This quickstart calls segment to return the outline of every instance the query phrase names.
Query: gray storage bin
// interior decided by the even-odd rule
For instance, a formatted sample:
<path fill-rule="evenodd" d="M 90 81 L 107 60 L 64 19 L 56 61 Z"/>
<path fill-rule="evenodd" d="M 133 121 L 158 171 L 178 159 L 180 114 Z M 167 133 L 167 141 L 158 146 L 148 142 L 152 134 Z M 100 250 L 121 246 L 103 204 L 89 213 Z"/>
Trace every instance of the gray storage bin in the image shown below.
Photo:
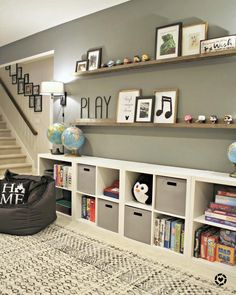
<path fill-rule="evenodd" d="M 156 210 L 164 211 L 164 212 L 178 215 L 185 216 L 186 193 L 186 180 L 182 179 L 165 177 L 161 176 L 157 176 L 156 187 L 156 193 L 155 206 Z"/>
<path fill-rule="evenodd" d="M 96 171 L 96 167 L 88 165 L 79 164 L 78 169 L 78 190 L 81 192 L 89 194 L 95 195 L 95 183 Z"/>
<path fill-rule="evenodd" d="M 118 225 L 119 209 L 119 205 L 116 203 L 108 201 L 102 199 L 98 199 L 97 210 L 97 224 L 98 226 L 114 232 L 118 232 Z"/>
<path fill-rule="evenodd" d="M 151 242 L 151 212 L 149 211 L 136 208 L 135 207 L 125 206 L 125 217 L 124 234 L 126 237 L 145 243 L 150 244 Z"/>

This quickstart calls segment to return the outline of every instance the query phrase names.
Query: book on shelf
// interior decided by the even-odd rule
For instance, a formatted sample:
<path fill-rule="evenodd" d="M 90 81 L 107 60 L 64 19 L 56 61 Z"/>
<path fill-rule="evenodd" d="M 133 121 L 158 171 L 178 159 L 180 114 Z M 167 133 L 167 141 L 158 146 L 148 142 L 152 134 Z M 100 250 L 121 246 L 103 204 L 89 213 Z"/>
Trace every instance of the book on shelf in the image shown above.
<path fill-rule="evenodd" d="M 236 223 L 236 218 L 235 214 L 231 213 L 227 213 L 219 210 L 216 211 L 211 209 L 207 209 L 206 211 L 205 209 L 205 216 L 211 217 L 219 219 L 226 221 L 228 221 Z"/>
<path fill-rule="evenodd" d="M 220 219 L 218 218 L 207 216 L 205 214 L 205 220 L 208 221 L 215 223 L 216 223 L 228 226 L 235 227 L 236 227 L 236 222 L 229 221 Z"/>
<path fill-rule="evenodd" d="M 231 191 L 218 190 L 216 194 L 216 195 L 225 196 L 236 198 L 236 191 L 233 192 Z"/>
<path fill-rule="evenodd" d="M 200 253 L 200 257 L 203 259 L 207 259 L 208 247 L 208 238 L 216 233 L 216 229 L 211 227 L 211 228 L 208 229 L 201 234 L 201 242 Z"/>
<path fill-rule="evenodd" d="M 220 210 L 222 211 L 236 214 L 236 206 L 232 206 L 223 204 L 219 204 L 217 203 L 211 202 L 209 208 L 213 210 Z"/>
<path fill-rule="evenodd" d="M 227 196 L 223 195 L 217 195 L 219 194 L 215 195 L 215 203 L 227 205 L 232 206 L 236 206 L 236 198 L 234 197 Z"/>
<path fill-rule="evenodd" d="M 154 243 L 156 246 L 160 246 L 160 228 L 161 218 L 157 217 L 156 219 L 155 217 L 154 224 Z"/>
<path fill-rule="evenodd" d="M 175 228 L 175 238 L 174 251 L 180 253 L 181 253 L 181 239 L 183 224 L 184 223 L 183 220 L 180 220 L 176 223 Z"/>
<path fill-rule="evenodd" d="M 59 187 L 63 187 L 69 189 L 71 189 L 72 179 L 72 167 L 70 166 L 58 164 L 55 164 L 54 167 L 54 175 L 55 185 Z"/>
<path fill-rule="evenodd" d="M 166 248 L 170 248 L 170 244 L 171 232 L 171 222 L 173 219 L 174 218 L 170 218 L 166 220 L 165 227 L 165 232 L 164 247 Z"/>
<path fill-rule="evenodd" d="M 84 219 L 90 220 L 91 222 L 95 222 L 95 202 L 96 204 L 95 198 L 83 195 L 82 197 L 81 204 L 81 208 L 82 212 L 81 213 L 81 217 Z"/>
<path fill-rule="evenodd" d="M 201 243 L 201 234 L 209 229 L 210 226 L 206 225 L 205 225 L 201 227 L 196 230 L 195 232 L 194 249 L 194 257 L 198 258 L 200 257 Z"/>
<path fill-rule="evenodd" d="M 208 237 L 207 240 L 207 254 L 206 259 L 212 262 L 216 261 L 217 244 L 219 240 L 219 232 L 216 232 L 215 234 Z"/>

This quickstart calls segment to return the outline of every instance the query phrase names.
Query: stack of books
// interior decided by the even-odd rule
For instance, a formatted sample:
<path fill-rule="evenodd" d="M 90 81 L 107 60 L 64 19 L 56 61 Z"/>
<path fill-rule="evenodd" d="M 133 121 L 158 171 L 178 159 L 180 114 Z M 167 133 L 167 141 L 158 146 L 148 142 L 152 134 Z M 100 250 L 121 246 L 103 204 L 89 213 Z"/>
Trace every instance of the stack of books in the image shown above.
<path fill-rule="evenodd" d="M 85 219 L 89 220 L 93 222 L 95 222 L 95 198 L 83 195 L 82 198 L 82 218 Z"/>
<path fill-rule="evenodd" d="M 73 188 L 72 187 L 72 167 L 70 166 L 55 164 L 54 167 L 54 173 L 55 185 L 59 187 L 63 187 L 69 189 Z"/>
<path fill-rule="evenodd" d="M 155 217 L 154 232 L 154 245 L 162 247 L 167 248 L 179 253 L 183 253 L 184 249 L 184 220 L 175 218 L 173 217 L 157 217 L 156 219 Z"/>
<path fill-rule="evenodd" d="M 205 220 L 217 223 L 234 227 L 236 227 L 236 192 L 229 191 L 225 190 L 218 190 L 215 196 L 215 202 L 211 202 L 209 207 L 205 212 Z"/>

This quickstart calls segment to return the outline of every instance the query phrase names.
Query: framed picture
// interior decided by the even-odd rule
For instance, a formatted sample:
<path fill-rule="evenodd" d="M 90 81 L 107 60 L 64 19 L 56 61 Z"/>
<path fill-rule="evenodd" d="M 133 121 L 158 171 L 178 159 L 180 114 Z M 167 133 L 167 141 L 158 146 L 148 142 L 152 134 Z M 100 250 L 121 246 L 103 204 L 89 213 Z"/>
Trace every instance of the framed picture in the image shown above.
<path fill-rule="evenodd" d="M 34 108 L 34 102 L 35 98 L 32 94 L 30 97 L 29 95 L 29 108 Z"/>
<path fill-rule="evenodd" d="M 5 65 L 5 70 L 10 70 L 10 65 L 6 66 Z"/>
<path fill-rule="evenodd" d="M 17 84 L 17 75 L 13 75 L 11 76 L 12 78 L 12 84 Z"/>
<path fill-rule="evenodd" d="M 77 61 L 76 64 L 75 72 L 82 72 L 87 70 L 87 66 L 88 60 L 79 60 L 81 61 Z"/>
<path fill-rule="evenodd" d="M 208 53 L 222 51 L 227 50 L 231 50 L 236 48 L 236 35 L 230 35 L 232 36 L 227 36 L 218 38 L 214 38 L 206 40 L 203 40 L 202 39 L 200 49 L 201 47 L 201 54 L 206 54 Z"/>
<path fill-rule="evenodd" d="M 17 66 L 18 68 L 17 64 L 12 64 L 10 67 L 9 75 L 11 75 L 9 76 L 17 75 Z"/>
<path fill-rule="evenodd" d="M 40 86 L 38 85 L 33 85 L 33 95 L 39 95 L 40 93 Z"/>
<path fill-rule="evenodd" d="M 181 49 L 182 29 L 182 23 L 178 23 L 170 25 L 156 28 L 156 59 L 158 59 L 173 58 L 181 55 Z"/>
<path fill-rule="evenodd" d="M 24 88 L 24 95 L 27 96 L 33 95 L 33 83 L 25 83 Z"/>
<path fill-rule="evenodd" d="M 129 90 L 121 90 L 119 93 L 117 107 L 117 122 L 122 123 L 133 123 L 134 121 L 135 113 L 136 97 L 140 96 L 141 94 L 141 90 L 139 89 L 133 89 Z"/>
<path fill-rule="evenodd" d="M 24 74 L 24 80 L 25 84 L 29 83 L 29 74 Z"/>
<path fill-rule="evenodd" d="M 154 91 L 155 99 L 154 124 L 155 123 L 175 123 L 176 121 L 177 108 L 178 98 L 178 89 L 174 88 L 169 88 L 171 89 L 162 89 L 156 90 Z"/>
<path fill-rule="evenodd" d="M 21 79 L 22 77 L 22 67 L 18 67 L 17 70 L 17 79 Z"/>
<path fill-rule="evenodd" d="M 135 117 L 135 122 L 152 122 L 153 118 L 154 104 L 155 96 L 138 96 L 140 97 L 136 97 Z"/>
<path fill-rule="evenodd" d="M 87 53 L 87 61 L 88 59 L 87 66 L 87 70 L 95 70 L 101 67 L 102 48 L 97 48 L 99 49 L 89 50 Z"/>
<path fill-rule="evenodd" d="M 189 55 L 200 54 L 200 44 L 201 40 L 203 40 L 207 39 L 208 25 L 207 23 L 202 23 L 200 24 L 192 25 L 188 26 L 184 26 L 182 29 L 182 55 L 185 56 Z"/>
<path fill-rule="evenodd" d="M 40 95 L 36 95 L 38 96 L 34 96 L 34 112 L 42 112 L 42 96 Z"/>
<path fill-rule="evenodd" d="M 24 79 L 22 78 L 20 79 L 18 79 L 17 88 L 17 93 L 20 94 L 24 94 L 24 84 L 25 86 Z"/>

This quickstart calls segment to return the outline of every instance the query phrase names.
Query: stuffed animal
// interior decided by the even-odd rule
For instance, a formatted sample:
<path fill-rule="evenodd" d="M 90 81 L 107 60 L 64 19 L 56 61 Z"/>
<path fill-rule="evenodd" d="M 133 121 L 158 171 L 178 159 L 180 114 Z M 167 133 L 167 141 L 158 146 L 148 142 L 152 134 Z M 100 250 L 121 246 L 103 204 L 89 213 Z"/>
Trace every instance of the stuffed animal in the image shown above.
<path fill-rule="evenodd" d="M 150 205 L 152 202 L 152 175 L 145 174 L 141 174 L 137 179 L 134 184 L 132 189 L 132 193 L 134 197 L 137 201 L 141 203 Z"/>

